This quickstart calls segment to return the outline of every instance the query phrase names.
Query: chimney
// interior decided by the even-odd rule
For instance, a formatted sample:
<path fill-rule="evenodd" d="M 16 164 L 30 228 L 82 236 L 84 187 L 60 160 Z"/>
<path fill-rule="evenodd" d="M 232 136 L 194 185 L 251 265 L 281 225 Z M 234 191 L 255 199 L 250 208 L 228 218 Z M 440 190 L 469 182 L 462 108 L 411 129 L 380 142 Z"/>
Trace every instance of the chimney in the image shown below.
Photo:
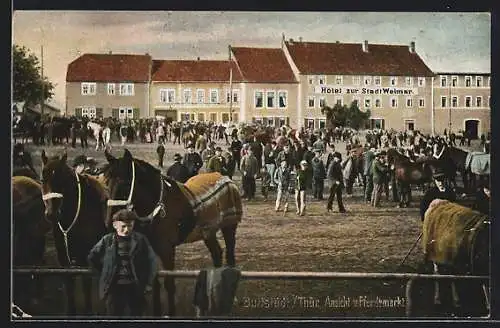
<path fill-rule="evenodd" d="M 107 53 L 110 55 L 112 55 L 112 51 L 111 50 Z"/>
<path fill-rule="evenodd" d="M 200 57 L 197 57 L 197 60 L 200 61 Z"/>
<path fill-rule="evenodd" d="M 299 37 L 299 42 L 302 42 L 303 38 L 301 37 Z"/>
<path fill-rule="evenodd" d="M 410 42 L 410 44 L 409 49 L 410 53 L 415 53 L 415 42 L 414 41 Z"/>
<path fill-rule="evenodd" d="M 337 44 L 341 43 L 337 40 L 336 43 Z"/>
<path fill-rule="evenodd" d="M 289 41 L 289 43 L 293 44 L 294 41 L 293 38 L 290 38 Z"/>
<path fill-rule="evenodd" d="M 363 52 L 368 52 L 368 42 L 369 41 L 365 40 L 362 46 Z"/>

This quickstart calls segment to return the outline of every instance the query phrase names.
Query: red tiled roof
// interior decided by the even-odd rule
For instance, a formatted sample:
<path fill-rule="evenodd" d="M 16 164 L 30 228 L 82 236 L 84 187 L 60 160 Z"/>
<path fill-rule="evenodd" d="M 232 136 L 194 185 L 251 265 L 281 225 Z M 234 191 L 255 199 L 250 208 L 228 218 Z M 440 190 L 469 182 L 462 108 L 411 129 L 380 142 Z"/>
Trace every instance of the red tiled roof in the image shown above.
<path fill-rule="evenodd" d="M 150 67 L 152 60 L 151 56 L 147 55 L 111 54 L 84 54 L 69 64 L 66 77 L 66 82 L 80 82 L 84 81 L 95 82 L 145 82 L 149 81 Z"/>
<path fill-rule="evenodd" d="M 283 49 L 263 48 L 231 47 L 232 51 L 240 69 L 243 75 L 244 80 L 248 82 L 275 82 L 292 83 L 297 82 L 290 66 L 282 50 Z"/>
<path fill-rule="evenodd" d="M 229 81 L 230 69 L 229 62 L 226 60 L 153 60 L 153 66 L 152 81 L 172 82 L 176 81 L 193 82 L 204 82 Z M 241 82 L 242 78 L 237 67 L 233 61 L 232 78 L 234 82 Z"/>
<path fill-rule="evenodd" d="M 434 76 L 433 73 L 416 53 L 410 53 L 408 46 L 400 45 L 392 45 L 368 44 L 368 52 L 363 52 L 362 44 L 342 43 L 295 42 L 285 41 L 285 44 L 294 62 L 299 70 L 303 74 L 315 74 L 376 75 Z"/>

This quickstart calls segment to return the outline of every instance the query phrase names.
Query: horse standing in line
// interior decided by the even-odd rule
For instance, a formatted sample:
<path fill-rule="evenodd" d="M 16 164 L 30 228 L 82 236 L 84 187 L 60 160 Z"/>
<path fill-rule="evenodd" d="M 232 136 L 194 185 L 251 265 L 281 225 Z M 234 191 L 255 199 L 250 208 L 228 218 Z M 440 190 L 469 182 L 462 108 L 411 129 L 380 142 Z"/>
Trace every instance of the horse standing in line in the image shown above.
<path fill-rule="evenodd" d="M 42 153 L 42 182 L 43 200 L 45 204 L 45 216 L 52 224 L 54 239 L 59 263 L 64 267 L 77 266 L 88 267 L 87 256 L 90 250 L 100 239 L 106 233 L 105 218 L 107 194 L 105 188 L 97 179 L 90 176 L 76 173 L 74 169 L 68 166 L 66 153 L 62 156 L 47 157 L 44 150 Z M 76 314 L 75 295 L 75 284 L 74 277 L 67 276 L 65 284 L 68 301 L 67 310 L 68 314 L 72 315 Z M 82 278 L 85 300 L 85 312 L 91 315 L 92 309 L 91 293 L 92 289 L 92 277 L 86 276 Z"/>
<path fill-rule="evenodd" d="M 138 231 L 145 233 L 159 258 L 165 270 L 174 270 L 175 260 L 175 246 L 182 244 L 203 240 L 210 252 L 215 267 L 222 266 L 222 250 L 216 237 L 216 232 L 221 229 L 226 247 L 226 263 L 231 266 L 235 266 L 235 247 L 237 226 L 242 217 L 242 202 L 238 187 L 228 178 L 216 173 L 198 174 L 182 184 L 162 175 L 160 171 L 144 161 L 133 157 L 126 148 L 123 157 L 116 158 L 104 151 L 109 164 L 104 170 L 106 184 L 110 193 L 109 195 L 107 221 L 121 207 L 126 206 L 135 210 L 143 224 L 137 226 Z M 168 316 L 175 316 L 175 286 L 173 277 L 167 276 L 163 282 L 168 298 Z M 153 300 L 156 305 L 160 304 L 159 288 L 154 288 Z M 154 314 L 159 316 L 161 308 L 155 307 Z M 158 280 L 155 280 L 155 287 L 158 287 Z"/>
<path fill-rule="evenodd" d="M 13 262 L 14 266 L 40 266 L 44 264 L 44 256 L 47 231 L 50 231 L 51 225 L 45 218 L 44 212 L 45 208 L 42 198 L 41 184 L 27 176 L 14 176 L 12 180 L 13 230 Z M 13 294 L 14 302 L 23 308 L 30 309 L 31 287 L 35 286 L 37 299 L 42 295 L 43 288 L 42 281 L 39 276 L 30 277 L 22 276 L 15 276 L 13 283 L 14 292 Z"/>
<path fill-rule="evenodd" d="M 388 162 L 391 167 L 394 166 L 394 177 L 396 180 L 396 185 L 398 192 L 399 203 L 398 207 L 408 207 L 411 202 L 411 184 L 422 185 L 432 182 L 432 164 L 426 161 L 421 163 L 411 162 L 409 158 L 401 154 L 395 148 L 390 148 L 387 152 L 387 156 Z"/>

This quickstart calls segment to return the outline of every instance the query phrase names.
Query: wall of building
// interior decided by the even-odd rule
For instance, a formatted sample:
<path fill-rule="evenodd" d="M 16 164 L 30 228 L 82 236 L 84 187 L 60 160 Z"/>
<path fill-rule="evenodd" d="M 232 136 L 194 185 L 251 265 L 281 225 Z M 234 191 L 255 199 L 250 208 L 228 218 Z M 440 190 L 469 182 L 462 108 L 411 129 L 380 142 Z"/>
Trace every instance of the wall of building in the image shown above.
<path fill-rule="evenodd" d="M 165 111 L 175 111 L 176 120 L 181 120 L 181 114 L 190 114 L 190 119 L 199 120 L 210 120 L 211 115 L 215 115 L 218 122 L 222 122 L 223 118 L 229 118 L 230 104 L 227 100 L 227 93 L 230 89 L 229 83 L 225 82 L 203 83 L 187 82 L 189 83 L 171 82 L 152 82 L 150 89 L 150 116 L 161 114 Z M 239 120 L 239 116 L 241 99 L 240 83 L 233 83 L 233 92 L 238 94 L 237 102 L 233 101 L 232 108 L 235 121 Z M 162 89 L 175 89 L 175 101 L 172 103 L 162 102 L 160 93 Z M 210 90 L 218 89 L 218 103 L 210 103 Z M 191 103 L 184 103 L 184 90 L 191 89 Z M 201 89 L 205 91 L 204 103 L 198 103 L 197 91 Z"/>
<path fill-rule="evenodd" d="M 244 117 L 245 121 L 250 122 L 255 118 L 284 117 L 289 119 L 289 124 L 292 126 L 297 126 L 297 119 L 296 115 L 297 111 L 297 101 L 298 83 L 245 83 L 245 96 L 243 100 L 245 108 L 244 109 Z M 267 91 L 275 91 L 275 108 L 267 108 Z M 287 91 L 287 103 L 285 108 L 279 108 L 278 105 L 279 98 L 278 97 L 281 91 Z M 255 93 L 259 91 L 263 92 L 263 104 L 262 108 L 256 108 L 255 99 Z"/>
<path fill-rule="evenodd" d="M 108 117 L 112 116 L 112 108 L 125 107 L 140 108 L 140 117 L 147 117 L 149 113 L 149 109 L 147 107 L 147 83 L 134 83 L 134 96 L 119 96 L 119 83 L 115 83 L 115 95 L 108 95 L 107 90 L 107 83 L 96 83 L 96 95 L 81 95 L 81 82 L 66 82 L 66 101 L 67 115 L 75 115 L 75 108 L 87 106 L 94 106 L 97 108 L 103 108 L 103 117 Z"/>

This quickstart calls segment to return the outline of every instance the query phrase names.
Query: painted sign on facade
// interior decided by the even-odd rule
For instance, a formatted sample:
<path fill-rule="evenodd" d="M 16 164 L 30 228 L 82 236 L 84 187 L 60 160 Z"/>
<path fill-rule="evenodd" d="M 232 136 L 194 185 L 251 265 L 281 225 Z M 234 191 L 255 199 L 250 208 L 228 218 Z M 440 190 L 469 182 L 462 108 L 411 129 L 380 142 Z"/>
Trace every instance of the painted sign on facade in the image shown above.
<path fill-rule="evenodd" d="M 370 87 L 348 86 L 339 86 L 323 85 L 319 85 L 314 87 L 314 93 L 321 94 L 348 95 L 391 95 L 393 96 L 402 95 L 406 96 L 411 95 L 418 95 L 418 88 L 412 88 L 390 87 Z"/>

